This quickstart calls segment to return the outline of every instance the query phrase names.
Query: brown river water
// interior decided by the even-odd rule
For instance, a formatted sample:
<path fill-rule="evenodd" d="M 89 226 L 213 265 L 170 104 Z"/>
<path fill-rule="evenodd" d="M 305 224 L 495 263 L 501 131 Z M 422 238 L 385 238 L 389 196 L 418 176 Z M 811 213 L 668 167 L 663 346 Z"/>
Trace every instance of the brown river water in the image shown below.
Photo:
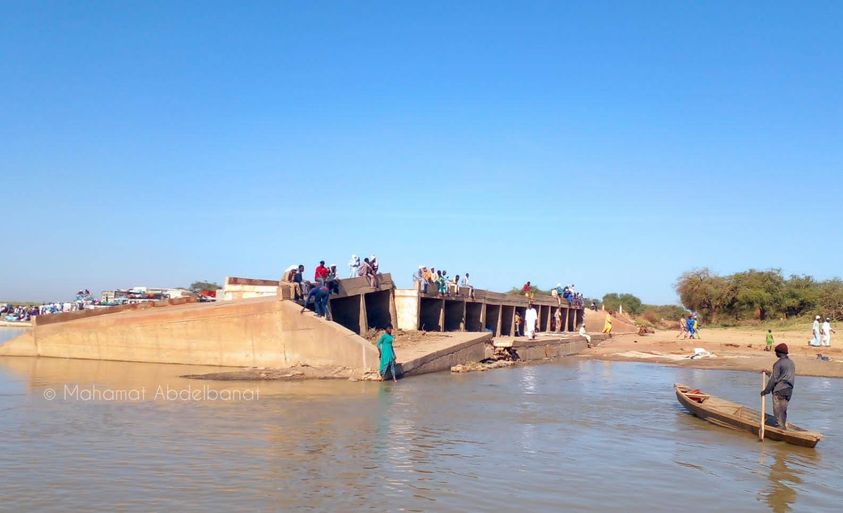
<path fill-rule="evenodd" d="M 825 439 L 813 450 L 771 441 L 760 443 L 751 435 L 717 428 L 687 414 L 676 401 L 671 385 L 679 381 L 757 408 L 760 377 L 754 373 L 671 368 L 639 363 L 603 362 L 571 358 L 552 363 L 457 375 L 438 373 L 385 384 L 341 381 L 244 383 L 193 381 L 178 376 L 217 369 L 186 366 L 54 359 L 0 357 L 0 511 L 205 512 L 225 511 L 626 512 L 843 512 L 843 437 L 840 424 L 843 380 L 799 377 L 790 415 L 794 423 L 825 433 Z"/>

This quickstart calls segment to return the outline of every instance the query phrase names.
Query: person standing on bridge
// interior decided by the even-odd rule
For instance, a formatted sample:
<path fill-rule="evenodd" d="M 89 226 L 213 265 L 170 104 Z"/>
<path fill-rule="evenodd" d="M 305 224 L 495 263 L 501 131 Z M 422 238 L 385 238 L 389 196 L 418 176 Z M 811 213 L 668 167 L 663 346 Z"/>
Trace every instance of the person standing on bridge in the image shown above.
<path fill-rule="evenodd" d="M 795 382 L 795 364 L 788 358 L 788 348 L 786 344 L 780 343 L 775 348 L 775 353 L 778 358 L 772 369 L 772 375 L 765 388 L 761 392 L 762 397 L 768 394 L 772 393 L 773 397 L 773 408 L 779 429 L 787 429 L 787 410 L 794 386 Z M 771 375 L 770 371 L 764 370 L 764 374 Z"/>
<path fill-rule="evenodd" d="M 387 374 L 391 374 L 393 381 L 397 382 L 396 369 L 396 357 L 393 345 L 394 339 L 392 334 L 393 330 L 392 324 L 387 324 L 384 332 L 379 339 L 376 345 L 379 356 L 379 372 L 381 381 L 387 379 Z"/>
<path fill-rule="evenodd" d="M 359 256 L 353 254 L 350 261 L 348 262 L 349 272 L 349 278 L 353 278 L 358 276 L 359 268 L 361 264 Z"/>
<path fill-rule="evenodd" d="M 525 313 L 525 335 L 531 340 L 536 339 L 536 331 L 538 316 L 537 311 L 531 303 Z"/>
<path fill-rule="evenodd" d="M 316 267 L 314 276 L 315 278 L 315 282 L 319 284 L 323 284 L 327 279 L 331 271 L 325 266 L 325 261 L 320 261 L 318 266 Z"/>

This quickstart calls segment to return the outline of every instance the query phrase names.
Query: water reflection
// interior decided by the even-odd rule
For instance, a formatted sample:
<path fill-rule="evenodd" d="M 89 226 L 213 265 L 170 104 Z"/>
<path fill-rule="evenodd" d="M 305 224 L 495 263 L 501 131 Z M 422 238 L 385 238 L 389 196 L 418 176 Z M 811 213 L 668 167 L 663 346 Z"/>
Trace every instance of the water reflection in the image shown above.
<path fill-rule="evenodd" d="M 784 453 L 777 451 L 774 456 L 774 461 L 770 468 L 768 473 L 769 487 L 762 492 L 766 502 L 774 513 L 786 513 L 791 511 L 791 506 L 795 503 L 797 496 L 796 490 L 793 485 L 797 485 L 803 483 L 797 472 L 787 465 L 787 458 Z"/>
<path fill-rule="evenodd" d="M 559 511 L 655 512 L 694 511 L 756 512 L 764 504 L 772 511 L 833 511 L 843 500 L 843 447 L 834 430 L 840 413 L 834 413 L 834 400 L 843 390 L 843 381 L 800 378 L 799 402 L 794 401 L 794 416 L 805 428 L 834 423 L 816 451 L 770 441 L 760 444 L 753 436 L 720 428 L 685 413 L 677 404 L 671 387 L 675 381 L 692 384 L 747 405 L 757 401 L 755 374 L 677 369 L 649 365 L 571 360 L 560 363 L 454 376 L 444 373 L 392 383 L 313 382 L 303 383 L 215 383 L 215 387 L 260 387 L 259 402 L 99 402 L 49 401 L 42 398 L 46 388 L 91 383 L 114 387 L 184 385 L 182 375 L 201 371 L 190 367 L 56 359 L 0 358 L 0 453 L 16 466 L 0 483 L 5 508 L 16 511 L 80 510 L 91 511 L 177 511 L 276 510 L 355 511 L 363 510 L 544 512 Z"/>

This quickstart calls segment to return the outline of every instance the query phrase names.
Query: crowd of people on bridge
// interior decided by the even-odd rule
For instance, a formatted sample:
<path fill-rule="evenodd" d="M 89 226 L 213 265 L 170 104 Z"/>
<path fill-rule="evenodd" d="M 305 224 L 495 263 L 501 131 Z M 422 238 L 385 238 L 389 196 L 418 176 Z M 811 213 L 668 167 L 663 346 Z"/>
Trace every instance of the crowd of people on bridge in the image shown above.
<path fill-rule="evenodd" d="M 560 282 L 550 291 L 552 297 L 557 300 L 557 305 L 561 307 L 563 298 L 572 307 L 582 308 L 584 304 L 584 298 L 582 294 L 577 292 L 574 284 L 563 287 Z M 535 288 L 529 280 L 522 287 L 522 292 L 528 300 L 532 300 L 534 297 Z M 596 310 L 596 304 L 592 301 L 592 304 Z"/>
<path fill-rule="evenodd" d="M 0 320 L 4 320 L 8 322 L 30 322 L 32 318 L 41 315 L 78 311 L 99 303 L 99 301 L 94 299 L 88 289 L 82 289 L 76 292 L 74 301 L 43 303 L 39 305 L 23 304 L 16 305 L 10 304 L 0 304 Z"/>
<path fill-rule="evenodd" d="M 336 264 L 326 265 L 323 259 L 315 267 L 312 281 L 306 277 L 306 270 L 303 264 L 289 266 L 283 273 L 281 281 L 293 284 L 293 299 L 301 303 L 303 307 L 303 311 L 312 304 L 317 316 L 327 317 L 330 294 L 339 294 L 339 272 Z M 380 285 L 380 279 L 379 264 L 376 256 L 372 255 L 361 260 L 357 255 L 353 255 L 348 264 L 349 270 L 349 278 L 356 277 L 365 277 L 372 288 L 378 289 Z"/>
<path fill-rule="evenodd" d="M 474 299 L 474 288 L 471 282 L 470 274 L 466 273 L 461 277 L 459 274 L 449 277 L 447 271 L 443 269 L 438 270 L 432 266 L 419 265 L 417 272 L 413 276 L 416 289 L 426 294 L 432 294 L 442 297 L 461 296 L 461 290 L 466 288 L 467 297 Z"/>
<path fill-rule="evenodd" d="M 29 322 L 33 316 L 37 316 L 39 313 L 39 307 L 31 305 L 20 305 L 4 304 L 0 306 L 0 319 L 10 322 Z"/>

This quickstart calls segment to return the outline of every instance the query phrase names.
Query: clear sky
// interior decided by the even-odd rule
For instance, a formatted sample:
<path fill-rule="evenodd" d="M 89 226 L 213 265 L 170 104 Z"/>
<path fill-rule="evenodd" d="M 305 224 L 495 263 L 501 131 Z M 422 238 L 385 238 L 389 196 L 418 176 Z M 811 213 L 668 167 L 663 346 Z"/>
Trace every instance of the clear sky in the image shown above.
<path fill-rule="evenodd" d="M 843 150 L 843 2 L 601 2 L 65 2 L 0 2 L 0 201 L 4 218 L 0 270 L 0 299 L 62 299 L 82 288 L 99 290 L 137 285 L 182 286 L 200 278 L 222 282 L 226 275 L 277 278 L 288 264 L 346 263 L 351 254 L 375 254 L 402 287 L 420 263 L 444 268 L 451 274 L 470 272 L 477 287 L 502 290 L 529 280 L 542 287 L 573 282 L 588 296 L 631 291 L 646 302 L 675 303 L 674 282 L 681 272 L 705 265 L 720 273 L 770 267 L 827 278 L 840 275 Z"/>

